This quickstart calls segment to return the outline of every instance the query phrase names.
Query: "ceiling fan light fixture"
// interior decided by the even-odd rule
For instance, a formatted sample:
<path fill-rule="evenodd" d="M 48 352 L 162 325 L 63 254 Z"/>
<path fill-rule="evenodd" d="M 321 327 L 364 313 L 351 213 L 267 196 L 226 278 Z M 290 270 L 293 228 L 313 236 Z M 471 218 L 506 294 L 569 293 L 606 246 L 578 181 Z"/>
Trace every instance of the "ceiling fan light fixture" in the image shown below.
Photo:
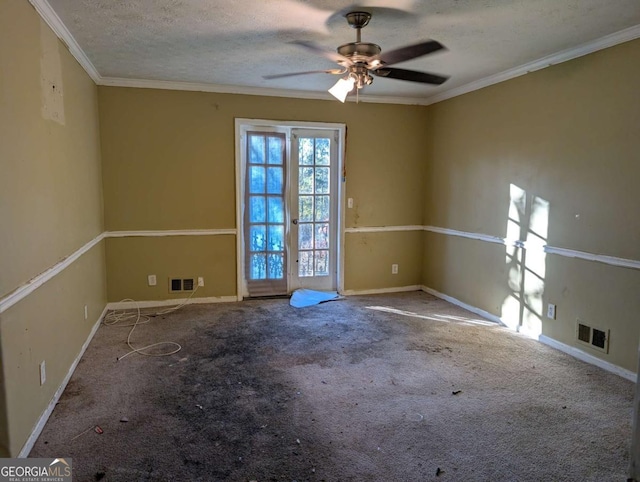
<path fill-rule="evenodd" d="M 339 79 L 334 86 L 333 86 L 327 91 L 338 100 L 343 103 L 345 102 L 347 95 L 353 90 L 355 83 L 355 79 L 351 76 L 347 76 L 349 77 Z"/>

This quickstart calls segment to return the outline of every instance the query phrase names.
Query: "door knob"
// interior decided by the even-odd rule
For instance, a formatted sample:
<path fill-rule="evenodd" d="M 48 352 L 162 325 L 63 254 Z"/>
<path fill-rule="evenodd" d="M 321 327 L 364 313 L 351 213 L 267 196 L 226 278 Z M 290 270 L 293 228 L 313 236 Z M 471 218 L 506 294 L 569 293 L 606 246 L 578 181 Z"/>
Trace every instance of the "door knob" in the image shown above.
<path fill-rule="evenodd" d="M 298 224 L 298 219 L 296 218 L 297 219 L 293 219 L 292 222 L 295 226 L 296 225 Z"/>

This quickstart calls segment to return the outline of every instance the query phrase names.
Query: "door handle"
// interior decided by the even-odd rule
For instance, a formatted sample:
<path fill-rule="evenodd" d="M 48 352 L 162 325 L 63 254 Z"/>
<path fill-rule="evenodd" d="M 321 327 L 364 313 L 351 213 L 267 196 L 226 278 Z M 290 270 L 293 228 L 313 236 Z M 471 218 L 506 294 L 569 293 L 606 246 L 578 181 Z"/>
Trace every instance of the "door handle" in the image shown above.
<path fill-rule="evenodd" d="M 293 219 L 292 222 L 295 226 L 296 225 L 298 224 L 298 219 L 296 218 L 297 219 Z"/>

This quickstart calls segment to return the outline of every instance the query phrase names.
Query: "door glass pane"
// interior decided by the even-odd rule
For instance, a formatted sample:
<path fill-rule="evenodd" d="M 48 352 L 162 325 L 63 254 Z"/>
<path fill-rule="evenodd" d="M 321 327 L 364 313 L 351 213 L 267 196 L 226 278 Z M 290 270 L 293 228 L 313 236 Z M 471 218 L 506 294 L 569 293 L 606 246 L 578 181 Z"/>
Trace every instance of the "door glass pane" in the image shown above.
<path fill-rule="evenodd" d="M 313 276 L 314 272 L 313 259 L 313 252 L 309 251 L 303 251 L 299 253 L 299 271 L 298 275 L 301 277 L 306 277 Z"/>
<path fill-rule="evenodd" d="M 303 224 L 299 224 L 298 236 L 299 240 L 299 249 L 313 249 L 313 224 L 309 223 L 305 223 Z"/>
<path fill-rule="evenodd" d="M 306 221 L 308 222 L 313 221 L 313 216 L 314 196 L 299 196 L 299 221 L 303 222 Z"/>
<path fill-rule="evenodd" d="M 268 222 L 273 223 L 284 223 L 284 203 L 282 198 L 280 197 L 269 196 L 267 199 L 268 205 Z"/>
<path fill-rule="evenodd" d="M 267 277 L 270 279 L 279 279 L 283 278 L 284 274 L 284 255 L 282 254 L 272 253 L 268 255 L 268 270 Z"/>
<path fill-rule="evenodd" d="M 284 227 L 281 225 L 269 225 L 268 232 L 269 233 L 268 240 L 268 251 L 284 251 Z"/>
<path fill-rule="evenodd" d="M 298 192 L 301 194 L 313 194 L 314 190 L 314 167 L 301 167 L 299 170 Z"/>
<path fill-rule="evenodd" d="M 284 154 L 283 146 L 283 140 L 278 137 L 268 137 L 268 164 L 276 164 L 283 165 L 283 152 Z"/>
<path fill-rule="evenodd" d="M 315 249 L 325 249 L 329 248 L 329 224 L 325 223 L 320 224 L 316 224 L 315 235 Z"/>
<path fill-rule="evenodd" d="M 249 168 L 249 193 L 265 193 L 265 168 L 260 166 L 253 166 Z"/>
<path fill-rule="evenodd" d="M 251 254 L 250 259 L 250 278 L 254 280 L 266 279 L 266 255 L 263 253 L 259 253 L 255 254 Z"/>
<path fill-rule="evenodd" d="M 315 208 L 315 221 L 329 221 L 330 211 L 330 200 L 329 196 L 315 196 L 316 205 Z"/>
<path fill-rule="evenodd" d="M 314 162 L 314 138 L 299 138 L 299 165 L 312 165 Z"/>
<path fill-rule="evenodd" d="M 262 196 L 250 196 L 250 213 L 249 218 L 250 222 L 255 223 L 263 223 L 266 221 L 265 210 L 265 198 Z"/>
<path fill-rule="evenodd" d="M 315 192 L 319 194 L 329 194 L 329 168 L 325 167 L 317 167 L 315 170 Z"/>
<path fill-rule="evenodd" d="M 250 229 L 250 251 L 260 251 L 265 250 L 266 246 L 266 225 L 253 225 Z"/>
<path fill-rule="evenodd" d="M 268 167 L 267 170 L 267 193 L 272 194 L 278 194 L 283 193 L 284 189 L 283 180 L 283 168 L 279 167 Z"/>
<path fill-rule="evenodd" d="M 259 164 L 264 163 L 264 150 L 265 145 L 263 136 L 253 136 L 253 135 L 249 137 L 249 163 L 255 164 Z"/>
<path fill-rule="evenodd" d="M 315 163 L 318 165 L 330 165 L 330 138 L 315 138 Z"/>
<path fill-rule="evenodd" d="M 329 251 L 325 250 L 320 251 L 315 251 L 315 276 L 325 276 L 329 275 Z"/>

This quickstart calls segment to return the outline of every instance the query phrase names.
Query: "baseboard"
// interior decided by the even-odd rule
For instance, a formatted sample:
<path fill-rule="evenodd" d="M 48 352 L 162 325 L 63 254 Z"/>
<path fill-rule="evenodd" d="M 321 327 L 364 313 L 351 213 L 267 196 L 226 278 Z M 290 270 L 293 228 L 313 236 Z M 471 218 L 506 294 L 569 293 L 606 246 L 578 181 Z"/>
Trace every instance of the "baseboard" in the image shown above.
<path fill-rule="evenodd" d="M 41 415 L 32 432 L 19 453 L 17 458 L 27 458 L 40 434 L 64 391 L 79 362 L 80 361 L 98 329 L 107 311 L 106 306 L 91 330 L 79 353 L 71 365 L 65 377 L 53 396 L 47 407 Z"/>
<path fill-rule="evenodd" d="M 149 308 L 169 306 L 183 304 L 204 304 L 217 303 L 234 302 L 238 301 L 238 296 L 222 296 L 220 297 L 206 297 L 187 299 L 152 300 L 144 301 L 129 301 L 111 302 L 107 304 L 107 310 L 120 310 L 124 309 Z"/>
<path fill-rule="evenodd" d="M 520 331 L 521 334 L 537 340 L 544 344 L 559 350 L 576 358 L 587 363 L 597 366 L 609 372 L 622 377 L 635 383 L 637 380 L 637 374 L 633 372 L 596 357 L 578 348 L 562 343 L 544 335 L 532 336 L 532 334 Z M 439 292 L 423 285 L 421 289 L 426 292 L 469 311 L 506 326 L 506 324 L 497 316 L 475 307 L 467 304 L 457 299 Z"/>
<path fill-rule="evenodd" d="M 498 316 L 463 302 L 453 297 L 446 295 L 426 286 L 421 286 L 420 289 L 425 292 L 444 300 L 449 302 L 464 309 L 501 325 L 506 325 Z"/>
<path fill-rule="evenodd" d="M 591 364 L 622 377 L 635 383 L 637 380 L 637 374 L 629 370 L 623 368 L 601 359 L 575 347 L 565 344 L 544 335 L 539 335 L 538 340 L 543 343 L 559 350 L 587 363 Z"/>
<path fill-rule="evenodd" d="M 343 290 L 340 294 L 345 296 L 364 295 L 379 294 L 394 293 L 416 291 L 422 290 L 420 285 L 411 285 L 409 286 L 398 287 L 380 288 L 375 289 L 355 290 Z"/>

